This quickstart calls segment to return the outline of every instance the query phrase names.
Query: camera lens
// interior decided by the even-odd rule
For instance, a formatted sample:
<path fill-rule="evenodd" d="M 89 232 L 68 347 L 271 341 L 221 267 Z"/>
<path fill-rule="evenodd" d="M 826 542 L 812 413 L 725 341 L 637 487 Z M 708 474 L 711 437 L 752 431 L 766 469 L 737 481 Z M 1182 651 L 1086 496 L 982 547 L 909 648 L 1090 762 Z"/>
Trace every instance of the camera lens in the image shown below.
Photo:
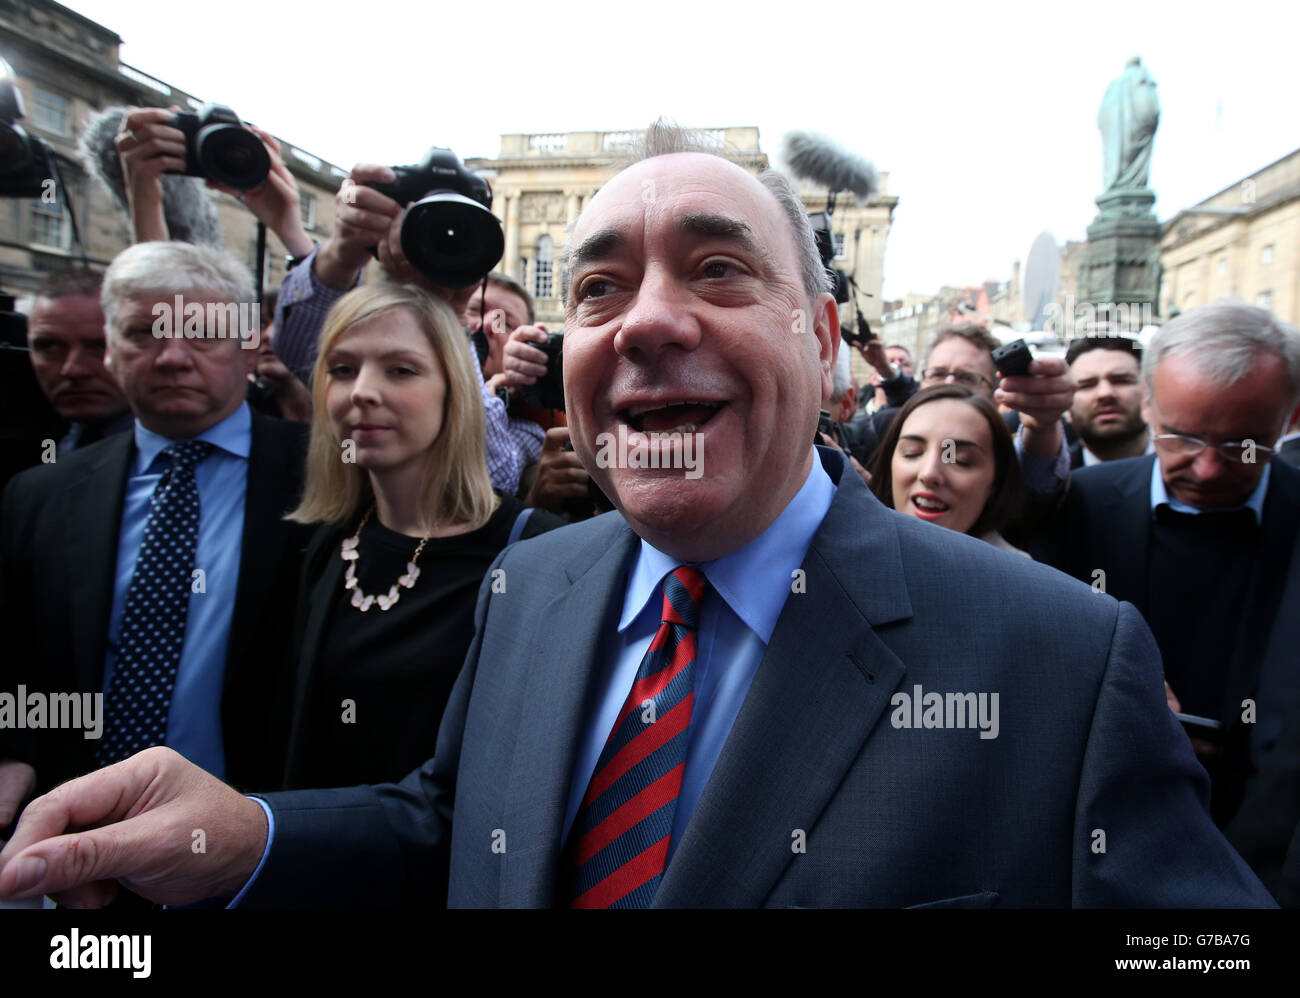
<path fill-rule="evenodd" d="M 477 202 L 451 191 L 437 191 L 411 205 L 403 222 L 401 237 L 403 252 L 414 267 L 436 284 L 450 288 L 467 287 L 481 280 L 500 260 L 504 250 L 504 239 L 500 223 L 489 210 Z"/>
<path fill-rule="evenodd" d="M 265 181 L 270 169 L 269 157 L 260 139 L 254 134 L 241 126 L 225 124 L 216 124 L 199 129 L 195 145 L 202 175 L 234 188 L 242 190 L 254 189 Z"/>

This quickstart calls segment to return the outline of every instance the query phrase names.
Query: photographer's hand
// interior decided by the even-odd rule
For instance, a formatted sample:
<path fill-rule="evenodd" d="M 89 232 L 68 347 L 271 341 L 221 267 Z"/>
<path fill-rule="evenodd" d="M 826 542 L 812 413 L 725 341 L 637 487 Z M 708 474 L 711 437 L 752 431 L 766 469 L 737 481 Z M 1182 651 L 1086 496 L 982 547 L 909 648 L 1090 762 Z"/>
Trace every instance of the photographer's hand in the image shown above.
<path fill-rule="evenodd" d="M 513 386 L 531 385 L 546 374 L 547 353 L 529 344 L 547 342 L 549 334 L 544 323 L 517 327 L 511 334 L 504 349 L 503 367 L 505 375 Z"/>
<path fill-rule="evenodd" d="M 542 508 L 558 514 L 564 513 L 567 501 L 585 498 L 588 494 L 588 475 L 575 452 L 565 449 L 571 437 L 568 426 L 558 426 L 547 430 L 538 463 L 537 473 L 526 500 L 526 505 Z"/>
<path fill-rule="evenodd" d="M 162 175 L 167 171 L 182 172 L 186 169 L 185 134 L 170 124 L 179 108 L 174 107 L 169 110 L 160 108 L 139 108 L 130 110 L 123 118 L 115 142 L 122 168 L 125 188 L 135 242 L 166 241 L 169 236 L 163 213 Z"/>
<path fill-rule="evenodd" d="M 264 225 L 278 236 L 288 252 L 293 256 L 302 257 L 310 253 L 315 245 L 302 224 L 299 208 L 300 198 L 296 182 L 283 160 L 278 141 L 271 135 L 252 125 L 245 126 L 262 140 L 270 159 L 270 170 L 264 183 L 250 190 L 242 191 L 209 179 L 208 186 L 237 198 Z"/>
<path fill-rule="evenodd" d="M 1061 415 L 1070 408 L 1077 385 L 1062 357 L 1041 357 L 1032 361 L 1027 375 L 1005 378 L 995 393 L 995 401 L 1018 410 L 1024 430 L 1021 442 L 1026 452 L 1037 457 L 1054 458 L 1062 446 Z"/>
<path fill-rule="evenodd" d="M 401 207 L 392 199 L 364 184 L 373 181 L 389 183 L 395 180 L 395 175 L 389 167 L 375 164 L 357 164 L 343 182 L 336 197 L 336 219 L 334 232 L 317 253 L 313 262 L 315 275 L 325 285 L 336 290 L 349 290 L 355 285 L 362 270 L 371 258 L 370 250 L 380 244 L 393 222 L 401 213 Z"/>
<path fill-rule="evenodd" d="M 893 379 L 896 375 L 892 364 L 888 359 L 883 342 L 878 337 L 872 339 L 868 344 L 855 343 L 859 353 L 878 373 L 881 380 L 886 381 Z"/>

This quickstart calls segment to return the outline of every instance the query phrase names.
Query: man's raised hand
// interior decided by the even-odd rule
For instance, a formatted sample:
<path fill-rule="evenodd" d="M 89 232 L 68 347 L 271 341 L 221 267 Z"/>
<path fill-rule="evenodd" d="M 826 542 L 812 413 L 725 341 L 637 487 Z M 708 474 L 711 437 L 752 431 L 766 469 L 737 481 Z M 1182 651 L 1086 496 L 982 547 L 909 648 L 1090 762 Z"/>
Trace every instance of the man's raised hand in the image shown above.
<path fill-rule="evenodd" d="M 260 806 L 167 748 L 157 747 L 63 785 L 28 805 L 13 836 L 0 853 L 0 899 L 20 899 L 46 894 L 67 907 L 100 907 L 116 896 L 116 881 L 152 901 L 179 906 L 212 897 L 234 897 L 252 875 L 266 846 L 268 827 Z"/>

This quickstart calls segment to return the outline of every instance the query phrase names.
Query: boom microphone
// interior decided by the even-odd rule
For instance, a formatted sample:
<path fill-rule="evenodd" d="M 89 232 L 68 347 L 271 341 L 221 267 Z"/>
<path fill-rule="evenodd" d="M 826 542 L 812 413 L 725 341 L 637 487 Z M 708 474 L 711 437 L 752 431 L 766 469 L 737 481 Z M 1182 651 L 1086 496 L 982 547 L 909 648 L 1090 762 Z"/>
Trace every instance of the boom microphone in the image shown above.
<path fill-rule="evenodd" d="M 217 248 L 223 247 L 222 232 L 217 210 L 201 178 L 166 173 L 162 178 L 164 219 L 171 239 Z M 93 114 L 78 145 L 78 152 L 85 167 L 107 190 L 120 211 L 129 214 L 121 161 L 114 141 L 128 108 L 114 106 Z"/>
<path fill-rule="evenodd" d="M 782 154 L 787 167 L 795 176 L 827 188 L 830 192 L 847 191 L 853 194 L 858 205 L 862 205 L 879 191 L 879 178 L 875 165 L 862 157 L 849 151 L 829 137 L 818 133 L 791 131 L 784 134 Z"/>

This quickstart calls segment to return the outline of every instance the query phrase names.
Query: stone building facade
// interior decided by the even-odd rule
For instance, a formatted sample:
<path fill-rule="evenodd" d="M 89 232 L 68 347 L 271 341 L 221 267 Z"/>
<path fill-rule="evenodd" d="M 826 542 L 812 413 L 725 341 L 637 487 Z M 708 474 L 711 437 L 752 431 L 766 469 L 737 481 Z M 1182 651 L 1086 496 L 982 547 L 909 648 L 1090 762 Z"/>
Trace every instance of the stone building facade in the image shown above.
<path fill-rule="evenodd" d="M 1283 321 L 1300 325 L 1300 148 L 1194 206 L 1179 212 L 1164 224 L 1161 242 L 1162 265 L 1161 314 L 1167 317 L 1229 296 L 1267 309 Z"/>
<path fill-rule="evenodd" d="M 0 0 L 0 56 L 10 63 L 26 109 L 23 130 L 44 140 L 56 158 L 71 209 L 75 214 L 87 262 L 101 271 L 130 241 L 130 225 L 103 187 L 83 170 L 76 154 L 77 142 L 88 119 L 96 110 L 115 105 L 197 108 L 203 101 L 118 60 L 121 39 L 114 31 L 49 0 Z M 0 201 L 0 288 L 16 296 L 31 292 L 46 273 L 82 262 L 62 199 L 6 198 Z M 336 192 L 346 172 L 282 140 L 282 154 L 300 189 L 300 208 L 309 233 L 323 241 L 332 229 Z M 251 267 L 255 265 L 256 221 L 234 198 L 213 191 L 227 247 Z M 284 273 L 285 249 L 273 234 L 268 233 L 263 282 L 266 288 L 278 287 Z"/>
<path fill-rule="evenodd" d="M 564 311 L 559 296 L 562 260 L 569 227 L 599 188 L 616 173 L 641 133 L 636 130 L 502 135 L 498 157 L 466 159 L 466 166 L 490 179 L 494 194 L 493 209 L 504 225 L 506 248 L 500 268 L 523 283 L 536 298 L 538 320 L 559 325 Z M 850 274 L 868 297 L 861 298 L 863 311 L 873 323 L 881 314 L 884 252 L 897 198 L 886 193 L 887 174 L 881 174 L 881 193 L 859 208 L 850 197 L 840 197 L 831 220 L 837 252 L 836 266 Z M 755 172 L 768 168 L 768 157 L 761 151 L 757 127 L 703 129 L 696 134 L 704 143 L 745 168 Z M 797 185 L 808 211 L 815 212 L 825 209 L 828 192 L 808 185 Z M 852 309 L 844 308 L 843 316 L 847 321 Z"/>

